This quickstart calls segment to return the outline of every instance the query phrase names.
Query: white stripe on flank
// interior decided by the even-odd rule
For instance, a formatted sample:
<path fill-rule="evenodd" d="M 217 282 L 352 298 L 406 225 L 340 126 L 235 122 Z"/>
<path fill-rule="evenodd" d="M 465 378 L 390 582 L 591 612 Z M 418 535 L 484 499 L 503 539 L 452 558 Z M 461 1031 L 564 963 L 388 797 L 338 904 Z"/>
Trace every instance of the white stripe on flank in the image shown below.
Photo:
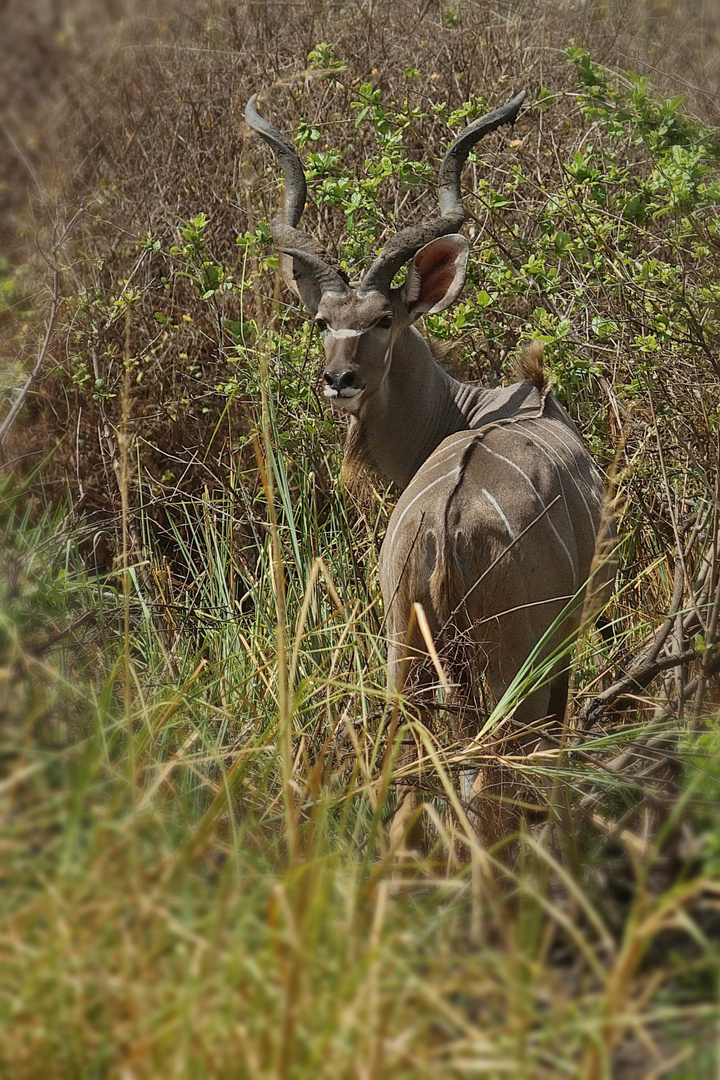
<path fill-rule="evenodd" d="M 411 480 L 405 492 L 407 494 L 433 470 L 447 466 L 448 462 L 454 459 L 457 463 L 460 454 L 464 452 L 463 444 L 482 436 L 473 429 L 466 429 L 455 433 L 447 437 L 424 461 Z"/>
<path fill-rule="evenodd" d="M 442 453 L 437 449 L 426 459 L 414 475 L 404 493 L 408 494 L 432 472 L 440 468 L 446 468 L 449 460 L 455 461 L 457 468 L 457 451 L 448 446 Z"/>
<path fill-rule="evenodd" d="M 525 430 L 523 433 L 528 441 L 539 450 L 549 461 L 553 468 L 562 493 L 562 503 L 565 509 L 566 516 L 571 533 L 574 532 L 573 527 L 573 522 L 570 516 L 563 477 L 560 466 L 566 474 L 570 474 L 567 464 L 557 452 L 556 448 L 550 447 L 550 451 L 543 447 L 548 445 L 541 439 L 537 440 L 533 438 L 532 434 Z M 594 532 L 594 524 L 591 518 L 591 526 Z M 589 509 L 585 503 L 587 509 L 589 514 Z"/>
<path fill-rule="evenodd" d="M 394 542 L 394 539 L 403 520 L 406 515 L 417 501 L 432 488 L 444 480 L 448 479 L 457 472 L 457 465 L 452 470 L 440 476 L 428 484 L 410 501 L 401 514 L 396 524 L 388 546 L 388 557 L 390 556 Z"/>
<path fill-rule="evenodd" d="M 572 453 L 572 448 L 561 438 L 557 432 L 556 427 L 566 433 L 565 425 L 561 425 L 559 421 L 555 421 L 552 427 L 548 426 L 543 429 L 551 432 L 561 445 Z M 597 464 L 592 458 L 588 456 L 586 461 L 592 471 L 600 481 L 604 488 L 604 476 Z M 602 495 L 584 481 L 595 499 L 602 505 Z M 577 435 L 574 440 L 575 444 L 579 441 L 584 448 L 584 443 L 581 437 Z"/>
<path fill-rule="evenodd" d="M 480 441 L 478 444 L 493 456 L 503 461 L 517 471 L 525 480 L 531 488 L 543 509 L 547 509 L 546 505 L 540 494 L 530 478 L 517 464 L 510 459 L 490 449 L 484 441 Z M 570 552 L 568 548 L 557 529 L 548 515 L 547 519 L 549 524 L 566 554 L 572 570 L 574 587 L 577 588 L 577 568 Z"/>
<path fill-rule="evenodd" d="M 463 449 L 457 445 L 467 441 L 465 437 L 470 436 L 474 438 L 478 437 L 478 433 L 471 430 L 464 430 L 447 437 L 431 454 L 423 463 L 418 471 L 415 475 L 417 476 L 420 471 L 434 468 L 441 464 L 445 464 L 449 458 L 456 456 Z"/>
<path fill-rule="evenodd" d="M 535 438 L 530 434 L 527 435 L 528 439 L 535 444 L 546 448 L 547 456 L 554 455 L 556 461 L 564 467 L 577 490 L 582 500 L 588 514 L 593 530 L 598 529 L 586 499 L 572 469 L 568 468 L 567 464 L 559 455 L 556 448 L 541 438 L 539 434 L 535 432 Z M 570 449 L 554 430 L 553 435 L 565 449 Z M 601 497 L 594 489 L 590 489 L 596 500 L 601 503 Z"/>
<path fill-rule="evenodd" d="M 505 514 L 495 498 L 487 489 L 483 488 L 482 492 L 491 503 L 503 522 L 512 540 L 516 540 L 516 535 L 511 527 L 509 522 Z"/>

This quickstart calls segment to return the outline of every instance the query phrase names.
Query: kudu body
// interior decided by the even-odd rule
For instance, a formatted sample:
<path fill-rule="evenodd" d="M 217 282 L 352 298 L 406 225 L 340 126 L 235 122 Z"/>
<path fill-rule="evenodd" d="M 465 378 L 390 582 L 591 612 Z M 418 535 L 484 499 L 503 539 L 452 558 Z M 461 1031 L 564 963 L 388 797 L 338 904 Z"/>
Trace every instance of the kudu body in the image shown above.
<path fill-rule="evenodd" d="M 253 97 L 246 108 L 246 120 L 273 149 L 285 178 L 284 207 L 271 224 L 283 276 L 312 314 L 323 338 L 325 394 L 333 407 L 351 413 L 349 447 L 402 489 L 380 553 L 380 578 L 386 613 L 390 687 L 401 688 L 404 656 L 426 650 L 413 616 L 413 604 L 421 603 L 434 639 L 459 631 L 471 642 L 472 668 L 484 674 L 491 697 L 497 702 L 541 640 L 546 657 L 576 634 L 601 522 L 603 480 L 570 418 L 545 387 L 539 352 L 527 355 L 521 383 L 490 391 L 454 380 L 436 362 L 427 343 L 413 325 L 422 314 L 443 311 L 457 298 L 464 284 L 468 244 L 457 232 L 464 219 L 459 176 L 470 149 L 484 134 L 516 119 L 524 94 L 472 124 L 458 136 L 443 160 L 439 180 L 440 216 L 393 236 L 359 283 L 351 285 L 313 238 L 297 230 L 306 195 L 303 168 L 290 142 L 258 114 Z M 525 725 L 546 716 L 564 717 L 568 677 L 564 666 L 516 707 L 515 720 Z M 405 284 L 392 288 L 393 275 L 409 262 Z"/>

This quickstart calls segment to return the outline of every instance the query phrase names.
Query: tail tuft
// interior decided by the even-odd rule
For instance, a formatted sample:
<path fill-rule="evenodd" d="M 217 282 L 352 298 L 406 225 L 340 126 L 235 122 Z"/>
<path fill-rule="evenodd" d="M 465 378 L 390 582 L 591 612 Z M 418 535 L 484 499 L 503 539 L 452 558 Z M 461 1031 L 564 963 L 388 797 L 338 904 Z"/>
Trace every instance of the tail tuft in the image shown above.
<path fill-rule="evenodd" d="M 547 391 L 549 387 L 549 380 L 544 370 L 543 360 L 544 348 L 543 343 L 538 340 L 533 340 L 524 348 L 517 365 L 516 374 L 519 381 L 529 382 L 543 392 Z"/>
<path fill-rule="evenodd" d="M 460 607 L 466 590 L 463 576 L 454 551 L 448 549 L 448 537 L 444 535 L 436 555 L 436 560 L 429 584 L 429 588 L 432 605 L 439 625 L 443 628 L 454 615 L 457 624 L 457 614 L 456 609 Z"/>

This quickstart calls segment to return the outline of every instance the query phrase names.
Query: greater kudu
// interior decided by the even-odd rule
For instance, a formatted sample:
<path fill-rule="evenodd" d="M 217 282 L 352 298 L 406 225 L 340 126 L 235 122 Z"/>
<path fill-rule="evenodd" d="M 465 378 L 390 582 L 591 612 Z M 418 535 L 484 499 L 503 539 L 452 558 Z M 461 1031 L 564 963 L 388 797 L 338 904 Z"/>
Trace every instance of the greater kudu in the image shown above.
<path fill-rule="evenodd" d="M 458 296 L 464 284 L 469 245 L 457 231 L 465 220 L 459 178 L 470 149 L 486 134 L 516 118 L 525 95 L 521 94 L 462 130 L 445 155 L 439 174 L 440 215 L 392 236 L 360 281 L 352 284 L 313 238 L 297 229 L 307 196 L 303 166 L 290 141 L 258 113 L 254 96 L 246 107 L 245 120 L 271 146 L 285 178 L 284 205 L 271 224 L 284 281 L 304 301 L 321 334 L 325 353 L 324 392 L 333 408 L 350 413 L 349 447 L 363 455 L 402 490 L 380 553 L 380 578 L 386 613 L 390 687 L 400 688 L 404 656 L 424 651 L 426 643 L 413 617 L 413 604 L 422 604 L 431 635 L 437 640 L 450 628 L 470 636 L 474 670 L 482 670 L 491 698 L 497 702 L 541 641 L 544 656 L 552 656 L 576 636 L 602 516 L 603 480 L 570 417 L 546 388 L 539 350 L 527 354 L 521 382 L 491 391 L 455 380 L 437 364 L 429 347 L 414 325 L 420 315 L 444 311 Z M 567 662 L 560 662 L 552 678 L 536 688 L 514 708 L 515 725 L 564 715 L 568 689 Z M 405 283 L 392 288 L 393 276 L 409 262 Z M 410 796 L 396 822 L 402 827 L 415 802 Z"/>

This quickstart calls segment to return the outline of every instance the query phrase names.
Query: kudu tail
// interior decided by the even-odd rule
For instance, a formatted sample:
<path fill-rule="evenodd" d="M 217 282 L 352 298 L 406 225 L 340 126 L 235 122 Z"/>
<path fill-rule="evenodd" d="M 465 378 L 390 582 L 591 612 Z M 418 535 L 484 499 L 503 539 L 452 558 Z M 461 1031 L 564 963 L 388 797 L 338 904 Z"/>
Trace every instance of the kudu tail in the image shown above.
<path fill-rule="evenodd" d="M 429 586 L 431 603 L 440 630 L 452 619 L 455 626 L 463 622 L 463 604 L 466 588 L 465 582 L 455 549 L 447 530 L 443 530 L 442 535 L 436 543 L 435 565 L 430 577 Z"/>

